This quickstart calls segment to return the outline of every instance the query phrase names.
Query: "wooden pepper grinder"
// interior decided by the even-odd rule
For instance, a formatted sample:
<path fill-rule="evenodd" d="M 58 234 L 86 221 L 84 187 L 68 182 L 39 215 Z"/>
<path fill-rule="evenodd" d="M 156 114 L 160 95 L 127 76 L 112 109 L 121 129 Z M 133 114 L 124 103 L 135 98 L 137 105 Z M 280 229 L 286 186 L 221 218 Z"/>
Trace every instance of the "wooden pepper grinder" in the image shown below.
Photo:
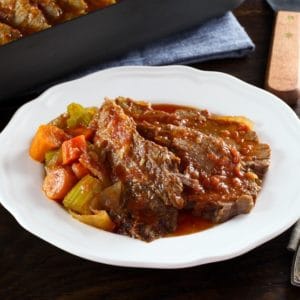
<path fill-rule="evenodd" d="M 295 105 L 300 97 L 300 20 L 300 12 L 283 11 L 279 11 L 276 17 L 276 21 L 273 36 L 273 42 L 270 53 L 265 88 L 277 96 L 290 105 Z"/>

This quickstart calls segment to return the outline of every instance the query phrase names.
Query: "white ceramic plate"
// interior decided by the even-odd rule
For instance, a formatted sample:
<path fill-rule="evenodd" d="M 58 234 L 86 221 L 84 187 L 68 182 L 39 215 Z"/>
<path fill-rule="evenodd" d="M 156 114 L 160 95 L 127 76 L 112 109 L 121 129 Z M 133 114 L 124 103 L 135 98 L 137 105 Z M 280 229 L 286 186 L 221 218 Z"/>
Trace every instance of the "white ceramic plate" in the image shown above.
<path fill-rule="evenodd" d="M 292 110 L 280 100 L 272 95 L 230 76 L 221 73 L 200 71 L 187 67 L 174 66 L 170 67 L 124 67 L 98 72 L 83 78 L 56 86 L 47 91 L 35 100 L 21 107 L 1 134 L 0 139 L 0 200 L 3 205 L 25 229 L 54 245 L 68 252 L 93 261 L 122 266 L 161 268 L 180 268 L 228 259 L 242 254 L 275 237 L 292 225 L 300 216 L 300 122 Z M 43 175 L 42 165 L 31 160 L 28 155 L 29 144 L 38 126 L 49 121 L 64 111 L 69 102 L 78 102 L 84 105 L 100 105 L 105 96 L 115 97 L 120 95 L 159 103 L 169 103 L 189 105 L 207 109 L 212 112 L 228 115 L 240 115 L 247 116 L 255 122 L 255 129 L 263 142 L 269 143 L 272 149 L 271 165 L 264 182 L 263 190 L 259 195 L 256 206 L 250 214 L 237 217 L 223 224 L 202 232 L 184 236 L 159 239 L 149 243 L 95 229 L 75 220 L 53 201 L 47 200 L 41 190 Z"/>

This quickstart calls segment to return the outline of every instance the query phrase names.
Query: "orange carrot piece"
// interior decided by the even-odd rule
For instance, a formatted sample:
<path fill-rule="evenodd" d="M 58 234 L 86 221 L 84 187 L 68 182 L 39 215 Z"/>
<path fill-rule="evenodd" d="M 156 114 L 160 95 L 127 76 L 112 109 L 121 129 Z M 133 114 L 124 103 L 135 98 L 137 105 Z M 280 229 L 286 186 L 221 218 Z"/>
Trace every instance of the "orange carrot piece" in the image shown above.
<path fill-rule="evenodd" d="M 88 169 L 83 165 L 80 162 L 76 162 L 72 164 L 72 170 L 78 179 L 80 179 L 84 177 L 84 176 L 89 174 L 90 173 Z"/>
<path fill-rule="evenodd" d="M 76 183 L 77 181 L 76 177 L 70 169 L 62 167 L 58 167 L 60 168 L 49 169 L 43 183 L 43 190 L 48 198 L 58 201 L 62 201 L 64 197 L 72 188 Z"/>
<path fill-rule="evenodd" d="M 87 144 L 84 135 L 80 135 L 68 140 L 63 142 L 62 147 L 62 157 L 63 165 L 69 164 L 72 163 L 78 159 L 82 153 L 86 152 L 87 146 Z"/>
<path fill-rule="evenodd" d="M 75 128 L 67 128 L 66 131 L 69 134 L 74 137 L 81 135 L 84 135 L 86 140 L 91 141 L 94 135 L 94 130 L 91 129 L 86 127 L 77 127 Z"/>
<path fill-rule="evenodd" d="M 65 132 L 61 129 L 56 126 L 52 125 L 41 125 L 38 129 L 32 141 L 29 151 L 30 156 L 35 160 L 42 162 L 44 161 L 46 152 L 59 148 L 63 142 L 67 139 L 67 136 Z"/>

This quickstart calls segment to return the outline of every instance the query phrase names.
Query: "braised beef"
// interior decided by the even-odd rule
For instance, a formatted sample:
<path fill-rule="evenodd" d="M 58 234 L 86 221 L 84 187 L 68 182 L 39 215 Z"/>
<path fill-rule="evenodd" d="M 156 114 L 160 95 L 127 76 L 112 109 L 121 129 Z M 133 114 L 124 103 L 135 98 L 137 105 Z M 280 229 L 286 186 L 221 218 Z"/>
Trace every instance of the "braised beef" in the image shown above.
<path fill-rule="evenodd" d="M 178 214 L 184 211 L 217 223 L 223 222 L 238 214 L 249 213 L 253 206 L 262 185 L 262 179 L 269 166 L 270 146 L 260 143 L 257 136 L 246 119 L 211 115 L 205 110 L 164 105 L 152 106 L 145 102 L 137 102 L 124 98 L 113 100 L 106 100 L 90 124 L 95 133 L 93 144 L 88 147 L 88 151 L 81 156 L 80 161 L 93 175 L 98 177 L 106 188 L 93 203 L 94 209 L 106 209 L 117 225 L 119 233 L 147 241 L 172 233 L 176 228 L 178 221 Z"/>
<path fill-rule="evenodd" d="M 136 129 L 136 125 L 132 118 L 126 115 L 121 107 L 112 101 L 106 100 L 99 112 L 96 119 L 97 129 L 94 140 L 95 146 L 104 154 L 107 159 L 106 163 L 111 171 L 110 177 L 113 183 L 122 182 L 122 198 L 117 205 L 111 205 L 107 204 L 105 207 L 118 225 L 118 232 L 127 235 L 144 240 L 149 241 L 176 230 L 178 209 L 182 209 L 185 203 L 182 195 L 183 187 L 178 168 L 180 159 L 173 153 L 165 147 L 159 145 L 140 136 Z"/>
<path fill-rule="evenodd" d="M 193 209 L 193 213 L 216 222 L 222 222 L 235 215 L 249 212 L 253 206 L 262 184 L 262 179 L 269 165 L 270 149 L 268 145 L 259 143 L 256 133 L 237 119 L 221 118 L 211 115 L 207 111 L 190 108 L 178 108 L 169 113 L 170 109 L 158 110 L 163 107 L 159 105 L 154 109 L 148 103 L 135 102 L 125 98 L 118 98 L 116 101 L 128 115 L 134 118 L 138 125 L 138 131 L 142 136 L 168 148 L 181 159 L 180 170 L 187 177 L 198 181 L 200 185 L 195 185 L 184 195 L 188 207 Z"/>

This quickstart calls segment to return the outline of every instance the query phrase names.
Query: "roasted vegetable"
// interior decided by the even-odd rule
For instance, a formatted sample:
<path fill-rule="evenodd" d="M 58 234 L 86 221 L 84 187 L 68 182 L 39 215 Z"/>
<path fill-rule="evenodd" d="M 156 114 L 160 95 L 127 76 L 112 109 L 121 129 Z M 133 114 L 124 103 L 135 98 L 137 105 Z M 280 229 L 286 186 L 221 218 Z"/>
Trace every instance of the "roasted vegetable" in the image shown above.
<path fill-rule="evenodd" d="M 87 13 L 87 9 L 88 7 L 84 0 L 57 0 L 58 5 L 59 4 L 63 11 L 63 20 L 69 20 L 79 16 Z"/>
<path fill-rule="evenodd" d="M 15 40 L 22 37 L 22 35 L 20 31 L 8 25 L 1 22 L 0 23 L 0 46 Z M 1 7 L 0 9 L 1 11 Z M 0 14 L 1 16 L 1 12 Z"/>
<path fill-rule="evenodd" d="M 104 189 L 100 194 L 98 198 L 93 199 L 91 206 L 94 209 L 99 209 L 114 210 L 114 211 L 118 210 L 118 208 L 122 206 L 121 203 L 122 185 L 121 181 L 119 181 L 114 184 Z"/>
<path fill-rule="evenodd" d="M 67 127 L 70 128 L 81 127 L 79 126 L 87 127 L 92 119 L 94 115 L 97 110 L 96 108 L 85 108 L 79 104 L 75 103 L 71 103 L 67 108 L 67 112 L 69 116 L 67 120 Z"/>
<path fill-rule="evenodd" d="M 79 158 L 82 153 L 86 152 L 87 148 L 87 144 L 84 135 L 79 135 L 81 136 L 78 136 L 63 142 L 62 147 L 62 162 L 64 165 L 69 164 L 75 161 Z"/>
<path fill-rule="evenodd" d="M 53 125 L 41 125 L 38 129 L 32 141 L 29 152 L 30 156 L 35 160 L 42 162 L 45 160 L 45 155 L 48 151 L 56 149 L 58 149 L 61 145 L 68 137 L 65 132 L 61 129 Z"/>
<path fill-rule="evenodd" d="M 80 179 L 89 174 L 89 170 L 79 162 L 77 162 L 72 164 L 72 170 L 78 179 Z"/>
<path fill-rule="evenodd" d="M 55 25 L 88 13 L 97 9 L 100 9 L 110 5 L 115 4 L 119 0 L 0 0 L 0 46 L 30 34 L 36 32 L 46 29 Z"/>
<path fill-rule="evenodd" d="M 45 158 L 45 166 L 46 168 L 50 168 L 61 165 L 62 163 L 62 152 L 60 147 L 58 150 L 51 150 L 47 152 L 46 151 Z"/>
<path fill-rule="evenodd" d="M 76 219 L 86 224 L 102 229 L 106 231 L 110 231 L 110 232 L 114 230 L 115 226 L 107 212 L 103 210 L 99 211 L 97 211 L 96 214 L 86 215 L 81 215 L 70 211 L 70 214 Z"/>
<path fill-rule="evenodd" d="M 58 168 L 49 169 L 43 183 L 43 189 L 47 197 L 53 200 L 61 201 L 74 185 L 76 183 L 77 179 L 73 173 L 69 168 L 60 167 L 56 167 Z"/>
<path fill-rule="evenodd" d="M 100 181 L 96 178 L 89 175 L 87 175 L 81 179 L 69 192 L 65 197 L 63 201 L 63 205 L 68 209 L 76 212 L 82 214 L 91 214 L 90 205 L 91 201 L 96 197 L 98 197 L 102 189 L 102 185 Z"/>
<path fill-rule="evenodd" d="M 69 128 L 65 129 L 66 133 L 74 137 L 80 135 L 84 135 L 85 139 L 90 141 L 94 135 L 94 131 L 91 129 L 86 127 L 80 126 L 82 127 Z"/>
<path fill-rule="evenodd" d="M 110 5 L 115 4 L 118 2 L 115 0 L 86 0 L 87 4 L 88 2 L 89 7 L 93 9 L 93 8 L 95 9 L 99 8 L 103 8 Z"/>
<path fill-rule="evenodd" d="M 0 0 L 0 18 L 7 24 L 27 34 L 28 34 L 46 29 L 50 27 L 45 18 L 42 12 L 36 6 L 32 4 L 30 0 Z"/>

